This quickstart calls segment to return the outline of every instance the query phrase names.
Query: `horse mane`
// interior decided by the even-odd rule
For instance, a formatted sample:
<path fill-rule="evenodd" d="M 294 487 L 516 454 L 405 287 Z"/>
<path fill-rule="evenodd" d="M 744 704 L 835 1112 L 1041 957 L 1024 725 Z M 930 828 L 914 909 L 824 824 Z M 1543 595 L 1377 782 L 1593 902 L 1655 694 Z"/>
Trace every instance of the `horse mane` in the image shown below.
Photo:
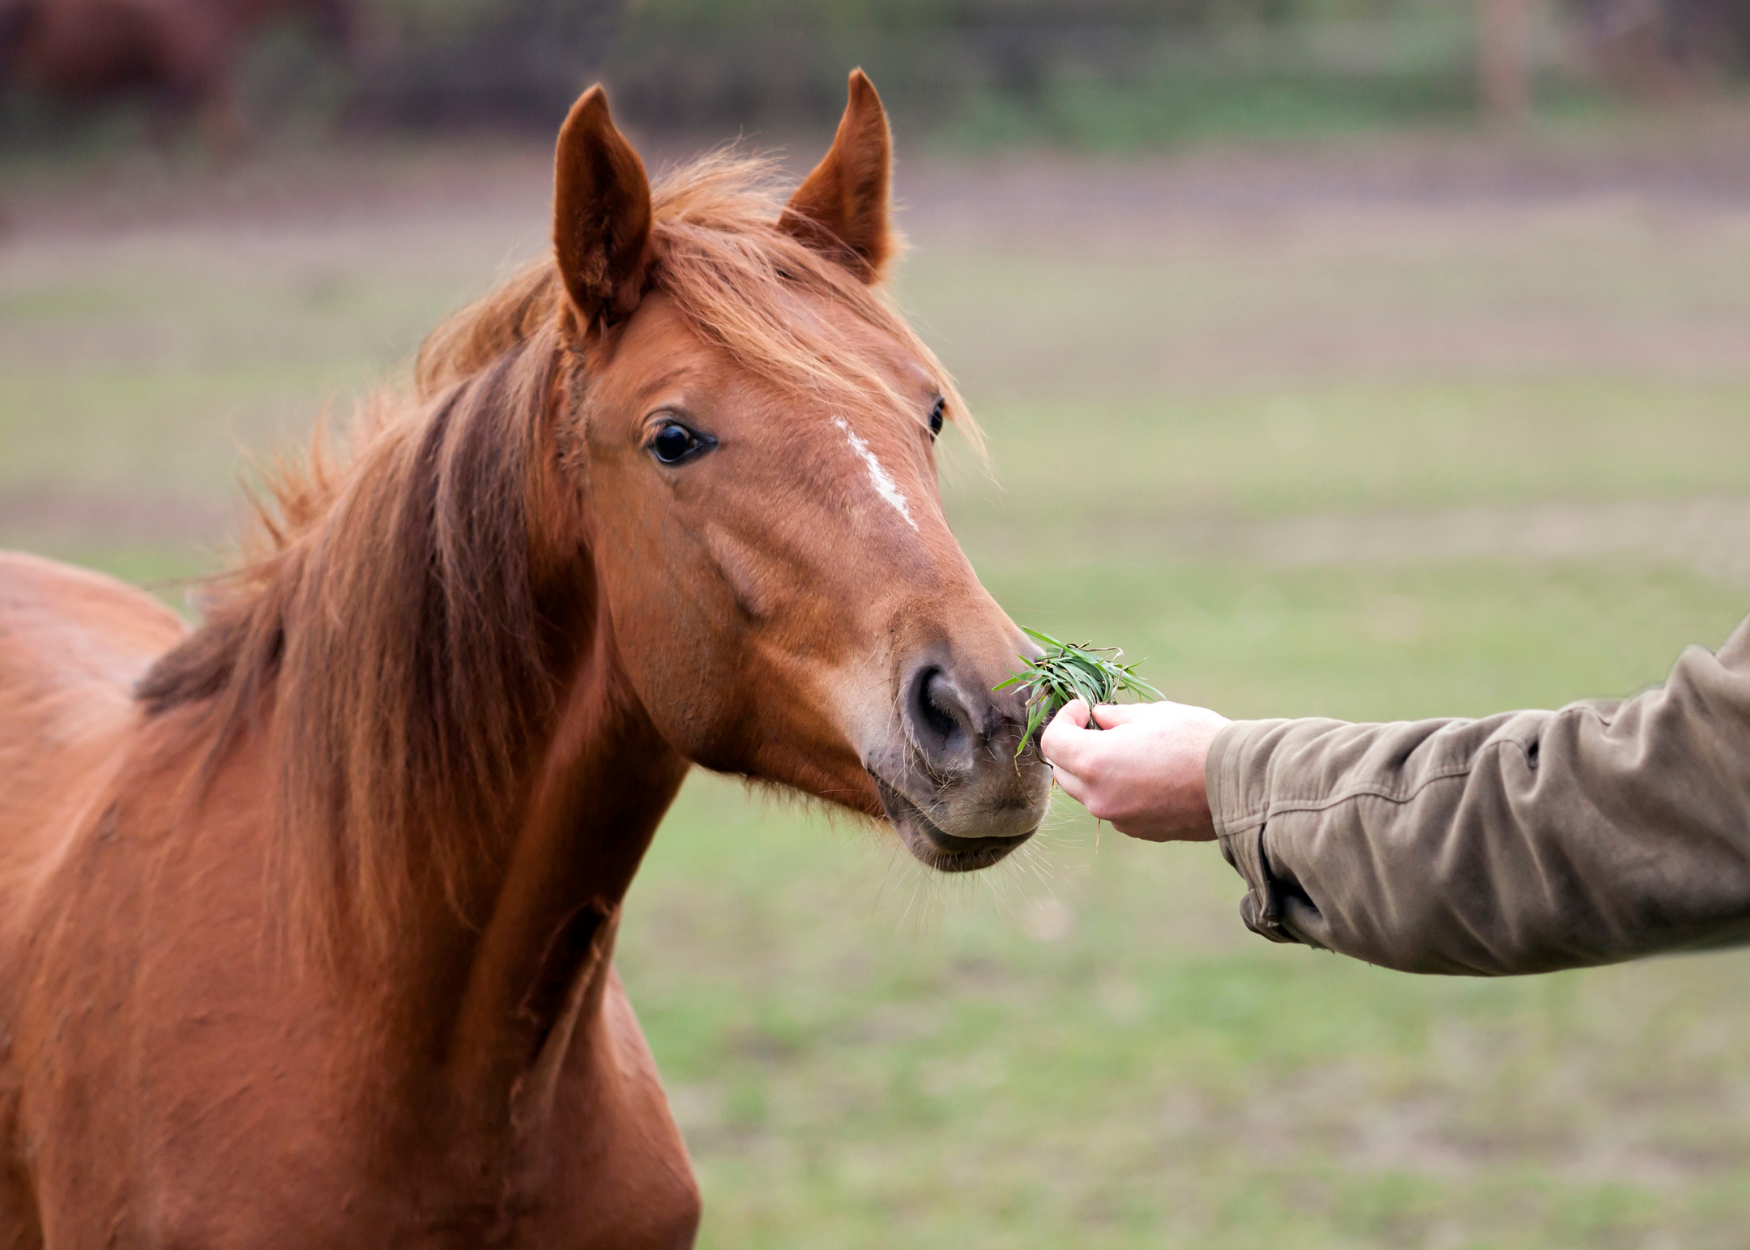
<path fill-rule="evenodd" d="M 572 367 L 566 298 L 550 255 L 440 325 L 420 348 L 408 391 L 383 390 L 363 403 L 341 457 L 320 430 L 305 463 L 273 472 L 238 566 L 211 579 L 205 623 L 149 670 L 135 693 L 150 718 L 195 706 L 208 780 L 245 736 L 264 734 L 272 762 L 273 862 L 295 945 L 330 962 L 356 948 L 387 958 L 432 885 L 460 912 L 466 883 L 499 843 L 492 836 L 520 806 L 519 784 L 557 704 L 567 628 L 537 582 L 537 545 L 563 522 L 545 514 L 565 492 L 541 489 L 561 468 L 552 415 L 588 383 Z M 816 394 L 846 413 L 903 403 L 832 320 L 809 315 L 798 293 L 827 299 L 898 339 L 935 372 L 950 413 L 980 443 L 949 378 L 887 297 L 776 227 L 783 206 L 770 161 L 721 152 L 668 173 L 654 188 L 652 287 L 668 292 L 694 332 L 767 381 Z M 573 588 L 589 590 L 591 570 L 582 569 Z"/>

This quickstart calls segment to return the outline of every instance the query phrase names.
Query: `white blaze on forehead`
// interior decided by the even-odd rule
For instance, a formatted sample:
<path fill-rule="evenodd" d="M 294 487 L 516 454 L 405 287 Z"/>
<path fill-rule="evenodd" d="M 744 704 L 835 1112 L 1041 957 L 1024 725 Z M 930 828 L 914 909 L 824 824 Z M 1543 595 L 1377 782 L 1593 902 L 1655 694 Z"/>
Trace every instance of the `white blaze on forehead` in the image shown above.
<path fill-rule="evenodd" d="M 908 502 L 891 477 L 870 449 L 867 443 L 853 431 L 842 417 L 835 416 L 832 420 L 834 425 L 845 433 L 850 446 L 866 465 L 872 484 L 879 495 L 890 504 L 916 532 L 919 527 L 910 512 Z"/>

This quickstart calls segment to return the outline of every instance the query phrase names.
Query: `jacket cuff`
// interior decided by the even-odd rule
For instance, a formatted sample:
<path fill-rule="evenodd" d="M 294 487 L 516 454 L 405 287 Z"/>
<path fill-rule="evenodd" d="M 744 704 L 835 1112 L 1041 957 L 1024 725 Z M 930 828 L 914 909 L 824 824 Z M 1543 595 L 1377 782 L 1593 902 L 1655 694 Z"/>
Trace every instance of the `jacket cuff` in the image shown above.
<path fill-rule="evenodd" d="M 1289 943 L 1301 941 L 1282 924 L 1281 892 L 1270 871 L 1263 843 L 1269 807 L 1268 780 L 1268 741 L 1271 731 L 1277 729 L 1283 721 L 1235 721 L 1222 729 L 1211 745 L 1205 768 L 1206 791 L 1222 854 L 1247 883 L 1248 890 L 1240 905 L 1240 917 L 1250 930 L 1275 942 Z"/>

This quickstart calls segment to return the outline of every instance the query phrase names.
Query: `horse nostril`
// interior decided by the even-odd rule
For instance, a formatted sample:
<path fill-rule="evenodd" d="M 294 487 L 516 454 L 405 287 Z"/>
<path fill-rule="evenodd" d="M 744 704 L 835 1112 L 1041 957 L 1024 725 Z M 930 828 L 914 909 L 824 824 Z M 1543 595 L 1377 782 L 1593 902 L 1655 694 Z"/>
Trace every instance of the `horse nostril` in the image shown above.
<path fill-rule="evenodd" d="M 952 734 L 958 726 L 955 718 L 949 708 L 957 703 L 951 686 L 939 670 L 933 670 L 920 686 L 920 711 L 926 723 L 939 735 L 944 738 Z"/>
<path fill-rule="evenodd" d="M 958 691 L 942 670 L 933 666 L 922 669 L 914 679 L 909 703 L 915 731 L 921 745 L 929 754 L 960 749 L 965 745 L 968 729 L 969 719 Z"/>

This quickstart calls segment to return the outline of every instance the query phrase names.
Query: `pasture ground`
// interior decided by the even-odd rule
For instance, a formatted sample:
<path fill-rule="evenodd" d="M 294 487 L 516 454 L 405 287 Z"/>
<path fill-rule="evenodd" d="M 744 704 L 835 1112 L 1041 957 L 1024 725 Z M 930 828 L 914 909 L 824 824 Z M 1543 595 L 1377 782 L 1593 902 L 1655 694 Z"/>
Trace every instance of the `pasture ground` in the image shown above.
<path fill-rule="evenodd" d="M 1469 714 L 1633 691 L 1658 680 L 1683 645 L 1719 643 L 1750 605 L 1750 170 L 1750 124 L 1719 116 L 1698 127 L 1486 143 L 1452 137 L 1086 165 L 1054 158 L 906 163 L 898 181 L 915 247 L 897 289 L 966 389 L 990 435 L 997 482 L 956 454 L 945 489 L 961 540 L 994 593 L 1020 622 L 1125 648 L 1164 691 L 1234 713 L 1387 718 Z M 1240 882 L 1210 848 L 1132 845 L 1060 801 L 1046 834 L 1008 866 L 971 880 L 929 880 L 877 832 L 696 775 L 665 825 L 631 897 L 619 958 L 704 1181 L 707 1247 L 1685 1247 L 1738 1247 L 1750 1214 L 1750 953 L 1700 955 L 1514 982 L 1409 978 L 1250 936 L 1236 918 Z M 239 453 L 301 437 L 315 413 L 398 368 L 434 320 L 540 244 L 545 229 L 546 153 L 478 147 L 287 156 L 231 172 L 10 167 L 11 234 L 0 242 L 0 541 L 155 581 L 209 569 L 236 508 Z"/>

